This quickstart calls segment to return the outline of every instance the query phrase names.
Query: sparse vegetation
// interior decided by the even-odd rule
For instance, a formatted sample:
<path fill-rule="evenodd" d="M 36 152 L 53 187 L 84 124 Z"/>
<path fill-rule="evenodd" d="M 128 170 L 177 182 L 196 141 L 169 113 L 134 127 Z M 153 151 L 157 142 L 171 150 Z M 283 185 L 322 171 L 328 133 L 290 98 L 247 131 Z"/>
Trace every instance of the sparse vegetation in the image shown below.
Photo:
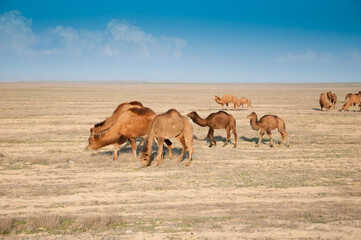
<path fill-rule="evenodd" d="M 0 238 L 76 238 L 85 239 L 110 237 L 148 239 L 197 238 L 202 239 L 233 238 L 245 239 L 270 238 L 278 239 L 293 238 L 357 238 L 361 233 L 361 190 L 360 186 L 361 170 L 360 153 L 361 126 L 359 122 L 360 112 L 341 113 L 337 110 L 320 111 L 318 100 L 320 92 L 324 91 L 322 85 L 267 85 L 263 86 L 241 85 L 190 85 L 140 84 L 135 86 L 130 84 L 31 83 L 0 83 L 0 124 L 7 127 L 0 129 Z M 134 159 L 130 143 L 120 147 L 118 160 L 110 161 L 114 149 L 110 146 L 95 152 L 85 151 L 90 128 L 97 122 L 106 119 L 121 102 L 137 100 L 160 114 L 173 107 L 184 115 L 194 110 L 203 117 L 220 109 L 211 97 L 220 92 L 225 93 L 231 90 L 238 96 L 246 95 L 251 98 L 258 115 L 272 114 L 280 116 L 285 120 L 290 138 L 290 148 L 267 147 L 270 142 L 267 138 L 262 140 L 259 148 L 254 147 L 260 135 L 249 127 L 248 111 L 228 110 L 237 121 L 238 143 L 235 150 L 232 145 L 208 147 L 210 143 L 206 138 L 207 129 L 193 126 L 193 141 L 194 151 L 192 163 L 188 168 L 169 158 L 169 151 L 165 149 L 164 162 L 160 167 L 155 167 L 157 146 L 153 146 L 151 167 L 142 169 L 140 161 Z M 336 84 L 328 85 L 339 97 L 360 88 L 360 84 Z M 182 145 L 173 140 L 173 154 L 176 160 L 182 153 Z M 224 130 L 214 130 L 215 141 L 225 142 Z M 280 143 L 281 137 L 275 133 L 273 142 Z M 139 157 L 143 145 L 136 150 Z M 275 93 L 282 88 L 282 94 Z"/>

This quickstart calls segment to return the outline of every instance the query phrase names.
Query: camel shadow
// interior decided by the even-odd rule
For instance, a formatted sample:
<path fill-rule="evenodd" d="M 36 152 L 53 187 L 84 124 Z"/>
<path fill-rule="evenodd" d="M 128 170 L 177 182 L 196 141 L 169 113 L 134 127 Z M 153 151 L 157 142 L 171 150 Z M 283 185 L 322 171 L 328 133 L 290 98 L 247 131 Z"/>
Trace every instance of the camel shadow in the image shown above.
<path fill-rule="evenodd" d="M 312 110 L 317 111 L 321 111 L 320 108 L 312 108 Z"/>
<path fill-rule="evenodd" d="M 248 138 L 244 136 L 240 137 L 241 140 L 248 142 L 255 142 L 253 143 L 257 144 L 259 139 L 258 137 L 251 138 Z M 261 141 L 261 143 L 266 143 L 271 141 L 268 139 L 264 139 L 264 137 Z M 274 143 L 276 143 L 276 142 L 274 139 Z"/>

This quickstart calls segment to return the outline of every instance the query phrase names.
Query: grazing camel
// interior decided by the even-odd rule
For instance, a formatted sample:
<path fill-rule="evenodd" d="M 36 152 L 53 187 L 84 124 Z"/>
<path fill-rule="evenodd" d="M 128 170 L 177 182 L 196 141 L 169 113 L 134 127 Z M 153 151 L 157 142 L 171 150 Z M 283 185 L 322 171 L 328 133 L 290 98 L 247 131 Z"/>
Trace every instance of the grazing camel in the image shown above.
<path fill-rule="evenodd" d="M 133 102 L 128 102 L 122 103 L 116 108 L 111 116 L 105 120 L 99 123 L 95 124 L 93 128 L 90 129 L 90 133 L 92 134 L 96 134 L 100 132 L 104 131 L 111 127 L 116 121 L 121 114 L 129 109 L 129 108 L 138 107 L 138 108 L 143 107 L 142 103 L 141 103 L 138 101 L 131 101 Z"/>
<path fill-rule="evenodd" d="M 350 106 L 352 106 L 353 110 L 356 111 L 356 106 L 358 103 L 361 109 L 360 103 L 361 105 L 361 90 L 359 93 L 353 94 L 349 97 L 348 101 L 344 104 L 341 110 L 343 112 Z"/>
<path fill-rule="evenodd" d="M 253 107 L 252 107 L 250 99 L 243 97 L 242 97 L 238 100 L 238 104 L 243 107 L 244 104 L 247 104 L 247 110 L 250 106 L 251 107 L 253 111 Z"/>
<path fill-rule="evenodd" d="M 286 135 L 287 139 L 287 143 L 286 146 L 289 147 L 289 138 L 288 134 L 285 129 L 285 122 L 280 118 L 274 115 L 266 115 L 262 117 L 258 122 L 256 112 L 252 112 L 248 117 L 250 119 L 250 123 L 251 127 L 255 130 L 260 130 L 260 135 L 259 140 L 256 146 L 258 148 L 265 131 L 267 133 L 270 139 L 271 145 L 272 148 L 273 146 L 273 141 L 271 133 L 271 130 L 273 130 L 277 128 L 280 133 L 282 137 L 282 140 L 279 146 L 281 147 Z"/>
<path fill-rule="evenodd" d="M 190 166 L 193 152 L 193 129 L 191 124 L 187 118 L 174 109 L 171 109 L 166 112 L 162 114 L 157 115 L 154 119 L 149 130 L 147 137 L 144 144 L 141 156 L 142 166 L 145 167 L 149 165 L 151 160 L 151 154 L 154 138 L 157 138 L 158 144 L 157 167 L 163 163 L 163 143 L 164 139 L 174 137 L 181 143 L 183 149 L 181 155 L 178 160 L 178 162 L 181 162 L 186 151 L 189 146 L 189 158 L 186 166 Z"/>
<path fill-rule="evenodd" d="M 228 110 L 229 110 L 229 106 L 228 105 L 229 103 L 233 103 L 234 105 L 234 109 L 236 109 L 236 107 L 239 107 L 238 102 L 238 98 L 233 95 L 223 95 L 222 98 L 217 97 L 219 96 L 214 96 L 214 100 L 219 104 L 221 104 L 221 110 L 222 110 L 224 105 L 226 105 Z"/>
<path fill-rule="evenodd" d="M 345 98 L 345 102 L 352 96 L 350 95 L 354 95 L 351 93 L 347 93 L 349 94 L 346 94 Z M 353 109 L 357 108 L 356 107 L 356 103 L 353 103 L 352 106 Z M 361 91 L 358 92 L 360 93 L 354 93 L 357 94 L 361 94 Z M 361 111 L 361 102 L 359 105 Z"/>
<path fill-rule="evenodd" d="M 331 108 L 331 106 L 327 100 L 325 94 L 326 93 L 321 93 L 319 101 L 321 109 L 322 112 L 325 108 L 327 110 Z"/>
<path fill-rule="evenodd" d="M 136 142 L 135 138 L 145 136 L 148 132 L 150 127 L 153 120 L 156 116 L 156 113 L 149 108 L 143 107 L 142 108 L 134 107 L 135 108 L 130 108 L 118 116 L 118 118 L 112 126 L 106 130 L 90 135 L 89 140 L 88 138 L 89 143 L 86 149 L 97 150 L 107 145 L 114 144 L 114 151 L 113 160 L 117 159 L 117 153 L 119 146 L 128 140 L 132 148 L 133 154 L 135 159 L 137 159 L 136 149 L 137 150 Z M 167 139 L 164 140 L 168 146 L 171 160 L 173 158 L 172 154 L 171 145 L 172 143 Z"/>
<path fill-rule="evenodd" d="M 210 144 L 209 147 L 212 147 L 212 144 L 216 145 L 216 141 L 213 140 L 214 130 L 215 129 L 226 129 L 227 133 L 227 138 L 223 146 L 225 146 L 230 138 L 231 136 L 230 129 L 233 133 L 235 138 L 235 144 L 234 146 L 236 149 L 237 145 L 237 140 L 238 136 L 236 130 L 236 122 L 233 116 L 223 111 L 220 111 L 216 113 L 212 113 L 207 117 L 203 120 L 195 111 L 188 113 L 187 116 L 191 118 L 193 122 L 202 127 L 204 127 L 208 126 L 209 130 L 207 136 L 210 140 Z"/>

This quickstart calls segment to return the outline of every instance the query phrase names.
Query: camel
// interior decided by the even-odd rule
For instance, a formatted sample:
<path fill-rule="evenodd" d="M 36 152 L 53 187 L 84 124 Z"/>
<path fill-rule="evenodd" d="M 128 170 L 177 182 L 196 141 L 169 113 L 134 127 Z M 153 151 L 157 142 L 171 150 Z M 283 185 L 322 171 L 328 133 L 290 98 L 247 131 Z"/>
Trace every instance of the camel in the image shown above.
<path fill-rule="evenodd" d="M 155 112 L 149 108 L 145 107 L 133 107 L 120 114 L 118 118 L 114 124 L 109 128 L 107 130 L 96 133 L 91 134 L 88 140 L 89 143 L 86 149 L 97 150 L 107 145 L 114 144 L 114 151 L 113 160 L 117 159 L 117 153 L 119 146 L 128 140 L 132 148 L 133 154 L 135 159 L 137 159 L 136 149 L 137 150 L 136 142 L 135 138 L 140 137 L 144 137 L 148 132 L 150 127 L 153 120 L 156 116 Z M 171 148 L 172 144 L 168 139 L 165 139 L 165 142 L 168 146 L 171 160 L 173 157 Z"/>
<path fill-rule="evenodd" d="M 105 120 L 99 123 L 95 124 L 93 128 L 90 129 L 90 133 L 92 134 L 96 134 L 100 132 L 105 131 L 109 128 L 115 123 L 119 116 L 121 114 L 129 109 L 129 108 L 138 107 L 138 108 L 143 107 L 142 103 L 141 103 L 137 101 L 133 101 L 131 102 L 127 102 L 119 104 L 117 108 L 116 108 L 111 116 Z"/>
<path fill-rule="evenodd" d="M 250 99 L 243 97 L 241 97 L 238 101 L 238 105 L 242 106 L 242 108 L 244 104 L 247 104 L 247 110 L 250 106 L 251 107 L 253 111 L 253 107 L 252 107 Z"/>
<path fill-rule="evenodd" d="M 286 135 L 287 139 L 287 143 L 286 146 L 289 147 L 289 138 L 288 134 L 285 129 L 285 123 L 282 119 L 277 116 L 273 115 L 264 115 L 258 122 L 256 112 L 252 112 L 248 117 L 250 119 L 250 123 L 251 127 L 255 130 L 260 130 L 260 135 L 259 140 L 256 146 L 258 148 L 265 131 L 267 133 L 270 139 L 271 145 L 272 148 L 273 146 L 273 141 L 271 133 L 271 130 L 273 130 L 277 128 L 280 133 L 282 137 L 282 140 L 279 146 L 281 147 Z"/>
<path fill-rule="evenodd" d="M 354 95 L 352 93 L 348 93 L 345 97 L 345 102 L 352 96 L 350 95 Z M 356 107 L 356 103 L 353 103 L 352 106 L 353 109 L 357 108 Z M 357 92 L 359 93 L 354 93 L 357 94 L 361 94 L 361 91 Z M 361 102 L 359 105 L 361 111 Z"/>
<path fill-rule="evenodd" d="M 233 95 L 223 95 L 222 98 L 217 97 L 215 94 L 214 99 L 218 104 L 221 104 L 221 110 L 222 110 L 224 105 L 226 105 L 228 110 L 229 110 L 229 106 L 228 105 L 229 103 L 233 103 L 234 105 L 234 109 L 236 109 L 236 107 L 239 107 L 238 102 L 238 98 Z"/>
<path fill-rule="evenodd" d="M 237 140 L 238 136 L 236 130 L 236 122 L 233 116 L 223 111 L 220 111 L 216 113 L 212 113 L 204 119 L 201 118 L 195 111 L 188 113 L 187 116 L 191 118 L 193 122 L 202 127 L 204 127 L 208 126 L 209 130 L 207 136 L 210 140 L 210 143 L 209 147 L 212 147 L 213 143 L 216 145 L 216 141 L 213 140 L 214 130 L 215 129 L 226 129 L 227 133 L 227 138 L 223 146 L 225 146 L 230 138 L 231 136 L 230 129 L 233 133 L 235 138 L 235 149 L 237 146 Z"/>
<path fill-rule="evenodd" d="M 174 137 L 181 143 L 183 149 L 181 155 L 178 160 L 179 164 L 181 162 L 186 151 L 189 146 L 189 158 L 186 166 L 190 166 L 193 152 L 193 129 L 191 124 L 187 118 L 174 109 L 171 109 L 166 112 L 162 114 L 157 115 L 154 119 L 149 130 L 147 137 L 144 144 L 141 156 L 142 166 L 145 167 L 149 165 L 151 160 L 151 154 L 154 138 L 157 138 L 158 144 L 157 167 L 163 163 L 163 143 L 164 139 Z"/>
<path fill-rule="evenodd" d="M 331 99 L 331 103 L 334 109 L 336 108 L 337 100 L 337 95 L 334 93 L 332 93 Z"/>
<path fill-rule="evenodd" d="M 326 95 L 329 102 L 330 101 L 331 103 L 332 93 L 333 92 L 329 91 L 325 93 L 327 94 Z"/>
<path fill-rule="evenodd" d="M 327 110 L 331 108 L 331 106 L 327 100 L 325 94 L 326 93 L 321 93 L 319 101 L 321 109 L 322 112 L 325 108 Z"/>
<path fill-rule="evenodd" d="M 359 93 L 353 94 L 349 97 L 348 101 L 344 104 L 341 110 L 343 112 L 350 106 L 352 106 L 352 108 L 355 112 L 356 110 L 356 106 L 358 103 L 361 109 L 361 90 Z"/>

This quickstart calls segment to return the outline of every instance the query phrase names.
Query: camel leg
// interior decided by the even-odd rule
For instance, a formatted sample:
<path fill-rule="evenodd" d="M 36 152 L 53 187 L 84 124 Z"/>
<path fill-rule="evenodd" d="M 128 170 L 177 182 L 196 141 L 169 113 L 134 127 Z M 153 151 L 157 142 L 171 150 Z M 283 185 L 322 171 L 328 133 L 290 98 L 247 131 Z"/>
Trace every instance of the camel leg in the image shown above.
<path fill-rule="evenodd" d="M 272 135 L 270 130 L 268 130 L 266 131 L 270 139 L 271 145 L 269 146 L 273 147 L 273 142 Z"/>
<path fill-rule="evenodd" d="M 157 166 L 160 166 L 163 162 L 163 148 L 164 138 L 160 137 L 157 141 L 158 141 L 158 146 L 157 161 Z"/>
<path fill-rule="evenodd" d="M 189 130 L 185 129 L 184 132 L 184 139 L 186 140 L 186 144 L 185 147 L 187 147 L 188 144 L 189 149 L 189 156 L 188 161 L 186 165 L 186 166 L 190 166 L 193 153 L 193 133 L 192 129 Z"/>
<path fill-rule="evenodd" d="M 227 134 L 227 139 L 226 139 L 224 144 L 223 147 L 226 146 L 227 143 L 231 136 L 230 131 L 230 127 L 228 124 L 226 128 L 225 127 Z"/>
<path fill-rule="evenodd" d="M 262 139 L 265 132 L 262 128 L 260 131 L 260 135 L 258 143 L 257 143 L 256 147 L 259 147 L 259 145 Z"/>
<path fill-rule="evenodd" d="M 229 110 L 229 106 L 227 102 L 226 104 L 228 112 Z"/>
<path fill-rule="evenodd" d="M 134 158 L 137 159 L 137 147 L 135 138 L 129 138 L 128 140 L 131 146 L 133 153 Z"/>
<path fill-rule="evenodd" d="M 249 105 L 251 108 L 253 112 L 253 108 L 251 104 Z"/>
<path fill-rule="evenodd" d="M 184 134 L 183 133 L 176 137 L 176 139 L 181 143 L 182 147 L 182 152 L 178 160 L 178 164 L 179 163 L 183 160 L 183 157 L 188 147 L 187 146 L 185 142 Z"/>
<path fill-rule="evenodd" d="M 210 144 L 209 147 L 212 147 L 213 142 L 215 146 L 216 145 L 216 141 L 213 140 L 214 130 L 213 128 L 209 128 L 209 132 L 208 132 L 207 136 L 210 140 Z"/>
<path fill-rule="evenodd" d="M 120 145 L 124 143 L 127 139 L 123 137 L 120 137 L 116 143 L 114 144 L 114 148 L 113 161 L 117 159 L 117 153 Z"/>
<path fill-rule="evenodd" d="M 234 148 L 238 147 L 237 146 L 237 143 L 238 135 L 236 131 L 236 129 L 232 129 L 233 135 L 234 133 L 235 140 L 235 144 Z"/>
<path fill-rule="evenodd" d="M 144 139 L 142 136 L 141 139 L 137 147 L 138 147 L 143 143 Z"/>
<path fill-rule="evenodd" d="M 172 143 L 169 139 L 165 139 L 165 143 L 167 144 L 169 151 L 169 155 L 170 159 L 173 159 L 172 148 Z"/>

